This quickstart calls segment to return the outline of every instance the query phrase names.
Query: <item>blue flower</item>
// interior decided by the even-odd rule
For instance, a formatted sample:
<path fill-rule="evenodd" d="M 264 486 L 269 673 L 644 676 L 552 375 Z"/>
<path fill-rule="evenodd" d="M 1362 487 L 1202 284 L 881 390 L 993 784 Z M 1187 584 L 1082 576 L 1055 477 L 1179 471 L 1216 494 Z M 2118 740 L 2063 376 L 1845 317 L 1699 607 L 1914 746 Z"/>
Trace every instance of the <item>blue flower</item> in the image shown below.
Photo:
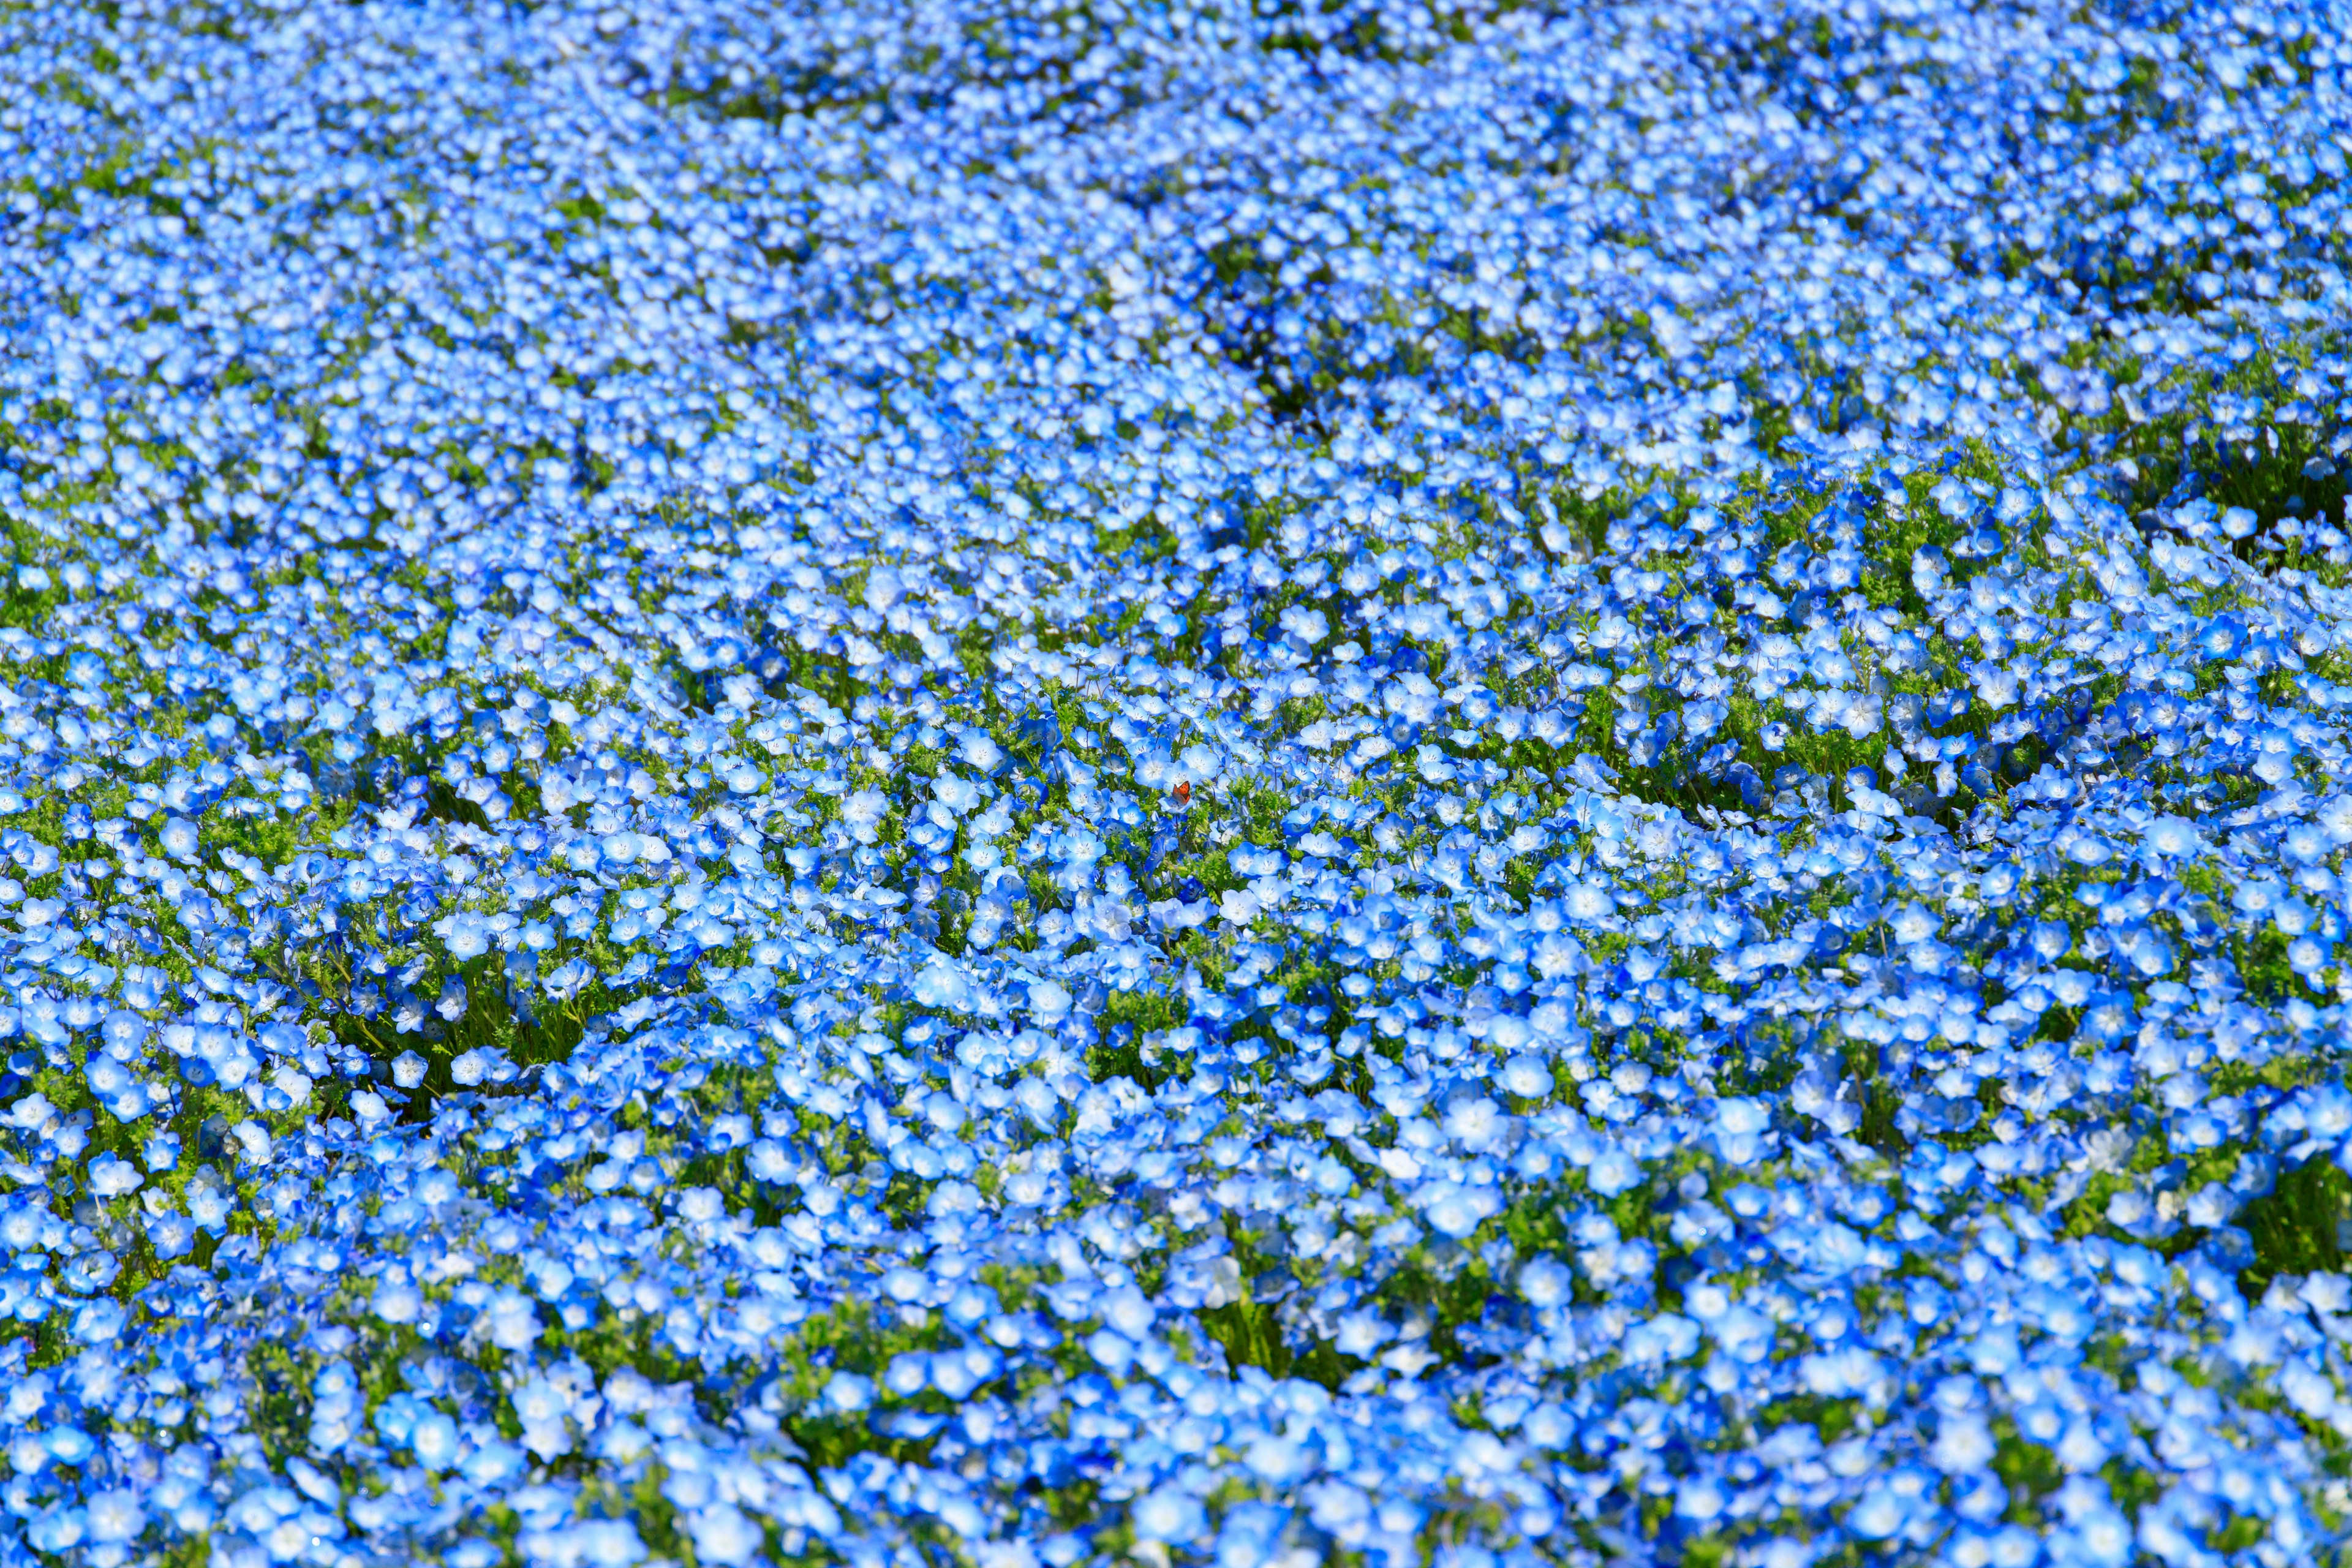
<path fill-rule="evenodd" d="M 2196 640 L 2197 648 L 2207 660 L 2217 662 L 2235 658 L 2246 645 L 2247 630 L 2243 618 L 2234 614 L 2222 614 L 2212 617 L 2199 634 Z"/>
<path fill-rule="evenodd" d="M 1640 1163 L 1622 1150 L 1612 1148 L 1603 1152 L 1592 1163 L 1587 1173 L 1587 1179 L 1593 1191 L 1606 1197 L 1613 1197 L 1630 1189 L 1643 1178 Z"/>
<path fill-rule="evenodd" d="M 740 1509 L 720 1502 L 689 1516 L 688 1525 L 698 1560 L 725 1564 L 740 1564 L 749 1563 L 762 1545 L 762 1532 Z"/>

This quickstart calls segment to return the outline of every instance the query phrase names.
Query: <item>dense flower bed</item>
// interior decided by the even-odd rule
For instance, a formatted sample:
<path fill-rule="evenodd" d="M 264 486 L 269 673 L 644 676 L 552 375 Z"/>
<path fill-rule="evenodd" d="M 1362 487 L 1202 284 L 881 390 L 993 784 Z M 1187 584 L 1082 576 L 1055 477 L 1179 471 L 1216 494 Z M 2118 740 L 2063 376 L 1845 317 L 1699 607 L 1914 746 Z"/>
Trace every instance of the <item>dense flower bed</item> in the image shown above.
<path fill-rule="evenodd" d="M 0 16 L 0 510 L 13 550 L 0 612 L 0 1180 L 5 1558 L 146 1563 L 1285 1564 L 2311 1563 L 2352 1531 L 2352 1096 L 2344 1079 L 2347 719 L 2347 42 L 2318 7 L 1890 4 L 1044 5 L 1007 0 L 291 5 L 117 0 Z"/>

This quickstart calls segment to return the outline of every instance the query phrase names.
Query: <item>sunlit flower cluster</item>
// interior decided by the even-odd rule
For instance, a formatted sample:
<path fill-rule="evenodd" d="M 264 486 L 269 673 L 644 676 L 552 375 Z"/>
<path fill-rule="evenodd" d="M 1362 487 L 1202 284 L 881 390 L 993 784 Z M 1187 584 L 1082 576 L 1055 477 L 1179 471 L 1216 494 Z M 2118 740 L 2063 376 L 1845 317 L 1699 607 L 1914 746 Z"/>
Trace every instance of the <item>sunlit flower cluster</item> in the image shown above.
<path fill-rule="evenodd" d="M 1092 1564 L 2049 1568 L 2321 1563 L 2352 1532 L 2352 569 L 2346 175 L 2352 46 L 2320 8 L 2043 5 L 1304 5 L 171 4 L 115 0 L 0 16 L 0 1516 L 9 1560 L 123 1564 Z"/>

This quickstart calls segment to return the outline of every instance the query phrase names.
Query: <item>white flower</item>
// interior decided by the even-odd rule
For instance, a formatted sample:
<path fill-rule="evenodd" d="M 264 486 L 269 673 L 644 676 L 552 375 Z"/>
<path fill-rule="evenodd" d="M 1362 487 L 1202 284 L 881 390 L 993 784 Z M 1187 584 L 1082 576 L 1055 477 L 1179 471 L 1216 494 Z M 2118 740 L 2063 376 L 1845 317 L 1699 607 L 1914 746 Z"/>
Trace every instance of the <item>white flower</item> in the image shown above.
<path fill-rule="evenodd" d="M 877 826 L 887 813 L 889 804 L 887 796 L 878 789 L 867 788 L 853 792 L 843 799 L 840 809 L 841 819 L 859 843 L 870 844 L 877 840 Z"/>

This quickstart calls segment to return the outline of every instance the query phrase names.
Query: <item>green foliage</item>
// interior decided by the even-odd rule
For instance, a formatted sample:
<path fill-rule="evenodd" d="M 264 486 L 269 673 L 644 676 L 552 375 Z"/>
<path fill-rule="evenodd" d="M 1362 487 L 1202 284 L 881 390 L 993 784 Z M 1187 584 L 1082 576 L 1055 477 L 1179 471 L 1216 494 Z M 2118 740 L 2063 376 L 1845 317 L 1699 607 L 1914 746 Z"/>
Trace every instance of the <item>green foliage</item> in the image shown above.
<path fill-rule="evenodd" d="M 2249 1296 L 2258 1298 L 2278 1275 L 2346 1270 L 2347 1226 L 2352 1226 L 2352 1177 L 2326 1159 L 2314 1159 L 2282 1173 L 2270 1194 L 2245 1205 L 2237 1221 L 2252 1237 L 2256 1261 L 2241 1275 L 2241 1287 Z"/>
<path fill-rule="evenodd" d="M 2002 1415 L 1992 1424 L 1996 1443 L 1991 1467 L 2010 1493 L 2010 1502 L 2005 1517 L 2011 1522 L 2035 1528 L 2042 1522 L 2042 1504 L 2063 1482 L 2066 1475 L 2055 1454 L 2047 1446 L 2023 1439 L 2010 1418 Z"/>
<path fill-rule="evenodd" d="M 2164 388 L 2129 388 L 2142 397 L 2168 394 L 2177 406 L 2161 416 L 2134 425 L 2121 413 L 2110 421 L 2121 426 L 2119 450 L 2137 469 L 2131 498 L 2136 509 L 2201 497 L 2218 509 L 2244 508 L 2255 515 L 2256 530 L 2234 544 L 2240 558 L 2258 563 L 2294 564 L 2301 559 L 2300 543 L 2282 548 L 2275 532 L 2282 521 L 2340 521 L 2352 473 L 2336 448 L 2339 433 L 2329 379 L 2315 371 L 2315 361 L 2341 353 L 2346 346 L 2339 335 L 2325 332 L 2269 346 L 2225 371 L 2181 374 Z M 2265 416 L 2251 421 L 2216 419 L 2215 405 L 2225 397 L 2242 406 L 2258 402 Z M 2137 366 L 2127 361 L 2120 367 L 2126 381 L 2137 381 Z M 2241 438 L 2231 440 L 2219 426 L 2234 426 Z"/>
<path fill-rule="evenodd" d="M 1294 1377 L 1312 1381 L 1335 1391 L 1362 1362 L 1339 1352 L 1330 1342 L 1303 1337 L 1297 1343 L 1286 1334 L 1277 1303 L 1255 1300 L 1252 1292 L 1255 1282 L 1288 1270 L 1255 1246 L 1253 1234 L 1229 1215 L 1225 1230 L 1241 1274 L 1243 1293 L 1240 1299 L 1197 1314 L 1203 1329 L 1224 1352 L 1229 1368 L 1257 1367 L 1275 1378 Z"/>

